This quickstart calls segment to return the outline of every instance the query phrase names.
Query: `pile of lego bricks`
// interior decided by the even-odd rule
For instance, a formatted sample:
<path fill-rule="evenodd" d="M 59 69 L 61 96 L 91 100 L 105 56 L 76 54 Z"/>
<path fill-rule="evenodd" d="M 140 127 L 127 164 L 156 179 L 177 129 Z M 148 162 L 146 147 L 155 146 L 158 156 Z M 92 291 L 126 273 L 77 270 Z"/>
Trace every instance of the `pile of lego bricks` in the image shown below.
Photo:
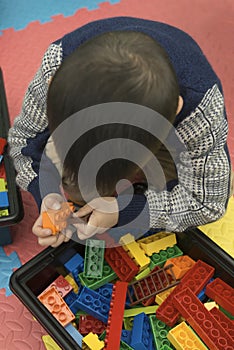
<path fill-rule="evenodd" d="M 181 251 L 176 242 L 176 235 L 172 233 L 160 232 L 135 241 L 131 234 L 127 234 L 120 239 L 120 245 L 114 246 L 113 238 L 107 233 L 98 235 L 99 239 L 87 239 L 84 257 L 77 253 L 63 265 L 68 275 L 59 277 L 38 296 L 39 299 L 77 342 L 81 348 L 94 350 L 103 349 L 109 350 L 126 349 L 144 350 L 197 349 L 221 349 L 229 350 L 233 349 L 234 339 L 234 289 L 225 282 L 215 276 L 215 268 L 200 260 L 195 261 Z"/>

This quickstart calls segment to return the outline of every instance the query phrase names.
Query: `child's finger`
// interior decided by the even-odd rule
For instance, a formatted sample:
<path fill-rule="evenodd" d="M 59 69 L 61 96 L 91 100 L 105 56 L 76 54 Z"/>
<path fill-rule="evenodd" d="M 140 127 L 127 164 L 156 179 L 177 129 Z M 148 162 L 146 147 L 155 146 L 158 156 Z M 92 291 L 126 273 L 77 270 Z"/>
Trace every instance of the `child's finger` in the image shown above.
<path fill-rule="evenodd" d="M 50 236 L 52 233 L 50 229 L 43 229 L 42 226 L 42 219 L 41 214 L 38 219 L 35 222 L 32 228 L 32 232 L 37 236 L 42 238 L 45 237 Z"/>
<path fill-rule="evenodd" d="M 73 216 L 75 217 L 79 217 L 80 218 L 88 215 L 92 213 L 94 209 L 94 207 L 93 209 L 90 205 L 86 204 L 85 206 L 81 208 L 75 213 L 74 214 Z"/>
<path fill-rule="evenodd" d="M 60 245 L 64 242 L 65 238 L 65 235 L 61 233 L 60 233 L 56 235 L 57 241 L 55 243 L 51 244 L 50 245 L 54 248 L 58 247 Z"/>
<path fill-rule="evenodd" d="M 68 228 L 68 229 L 65 230 L 65 233 L 62 232 L 62 233 L 64 236 L 64 242 L 68 242 L 71 238 L 73 234 L 74 230 L 72 232 L 72 230 Z"/>
<path fill-rule="evenodd" d="M 38 241 L 39 245 L 44 246 L 48 246 L 52 245 L 51 246 L 56 243 L 58 238 L 55 236 L 50 236 L 48 237 L 38 237 Z"/>

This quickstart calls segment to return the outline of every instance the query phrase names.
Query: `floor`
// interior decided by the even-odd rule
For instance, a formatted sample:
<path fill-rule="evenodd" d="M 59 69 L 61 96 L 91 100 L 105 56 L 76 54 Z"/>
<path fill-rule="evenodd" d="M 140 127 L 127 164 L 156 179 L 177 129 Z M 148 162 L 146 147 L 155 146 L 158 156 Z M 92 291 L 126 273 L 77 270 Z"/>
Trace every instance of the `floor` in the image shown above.
<path fill-rule="evenodd" d="M 29 0 L 12 0 L 8 2 L 0 2 L 0 64 L 3 71 L 11 123 L 20 111 L 24 94 L 28 84 L 40 63 L 41 58 L 45 50 L 51 42 L 77 27 L 94 20 L 103 18 L 123 15 L 139 17 L 165 22 L 178 27 L 188 32 L 199 44 L 221 79 L 223 85 L 229 123 L 229 134 L 228 141 L 232 162 L 234 162 L 234 76 L 233 70 L 234 48 L 233 44 L 234 30 L 234 2 L 230 0 L 195 0 L 191 2 L 187 0 L 116 0 L 100 3 L 101 0 L 73 0 L 69 1 L 55 0 L 42 0 L 38 2 L 33 2 Z M 20 261 L 22 265 L 43 249 L 39 246 L 31 232 L 32 225 L 37 216 L 37 210 L 33 199 L 29 193 L 22 193 L 25 211 L 25 216 L 22 222 L 12 228 L 13 243 L 0 250 L 0 350 L 45 350 L 41 337 L 46 333 L 19 301 L 13 296 L 8 288 L 8 278 L 1 266 L 1 262 L 8 262 L 10 271 L 18 266 Z M 18 253 L 17 260 L 14 252 Z"/>

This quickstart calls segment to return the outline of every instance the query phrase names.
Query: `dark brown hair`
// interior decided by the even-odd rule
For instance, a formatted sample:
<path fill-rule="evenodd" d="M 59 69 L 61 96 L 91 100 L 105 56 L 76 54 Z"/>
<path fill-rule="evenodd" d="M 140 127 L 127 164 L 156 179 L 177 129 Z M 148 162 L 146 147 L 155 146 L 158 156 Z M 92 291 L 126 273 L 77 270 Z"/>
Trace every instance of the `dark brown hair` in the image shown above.
<path fill-rule="evenodd" d="M 156 111 L 173 123 L 175 118 L 179 95 L 179 88 L 175 71 L 165 50 L 153 39 L 144 33 L 132 31 L 114 31 L 97 36 L 78 47 L 69 57 L 65 58 L 50 84 L 47 102 L 47 111 L 49 123 L 49 128 L 51 133 L 67 118 L 73 114 L 87 107 L 108 102 L 127 102 L 145 106 Z M 83 156 L 93 147 L 100 142 L 117 137 L 133 139 L 144 144 L 154 152 L 156 141 L 154 137 L 144 134 L 141 129 L 131 126 L 121 125 L 115 126 L 111 124 L 92 129 L 92 132 L 85 134 L 73 145 L 64 162 L 63 183 L 68 188 L 73 185 L 78 191 L 77 182 L 77 172 Z M 97 186 L 100 190 L 100 195 L 111 195 L 116 182 L 119 178 L 131 178 L 139 169 L 136 165 L 121 159 L 107 162 L 97 175 Z M 59 145 L 56 145 L 59 154 Z"/>

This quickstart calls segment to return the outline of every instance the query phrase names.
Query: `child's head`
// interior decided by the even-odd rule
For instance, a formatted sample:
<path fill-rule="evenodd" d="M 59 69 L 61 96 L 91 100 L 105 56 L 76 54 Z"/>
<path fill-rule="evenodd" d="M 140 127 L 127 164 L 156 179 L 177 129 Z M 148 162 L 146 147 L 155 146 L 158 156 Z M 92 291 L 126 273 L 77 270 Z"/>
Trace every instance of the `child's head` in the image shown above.
<path fill-rule="evenodd" d="M 50 85 L 48 94 L 47 107 L 49 126 L 51 133 L 67 118 L 76 112 L 88 107 L 109 102 L 127 102 L 145 106 L 157 111 L 173 124 L 175 118 L 179 99 L 179 88 L 176 75 L 167 53 L 154 39 L 143 33 L 131 31 L 117 31 L 105 33 L 89 40 L 77 48 L 69 57 L 65 58 L 61 66 L 56 73 Z M 73 146 L 66 159 L 64 165 L 63 181 L 66 192 L 79 192 L 77 185 L 77 171 L 82 158 L 93 147 L 104 140 L 120 137 L 136 140 L 156 153 L 160 141 L 156 142 L 154 137 L 147 135 L 140 129 L 130 126 L 126 128 L 126 125 L 113 125 L 109 124 L 95 129 L 82 136 Z M 140 167 L 128 161 L 119 159 L 108 162 L 104 165 L 97 176 L 97 186 L 101 196 L 112 195 L 117 181 L 122 178 L 127 178 L 131 180 Z"/>

